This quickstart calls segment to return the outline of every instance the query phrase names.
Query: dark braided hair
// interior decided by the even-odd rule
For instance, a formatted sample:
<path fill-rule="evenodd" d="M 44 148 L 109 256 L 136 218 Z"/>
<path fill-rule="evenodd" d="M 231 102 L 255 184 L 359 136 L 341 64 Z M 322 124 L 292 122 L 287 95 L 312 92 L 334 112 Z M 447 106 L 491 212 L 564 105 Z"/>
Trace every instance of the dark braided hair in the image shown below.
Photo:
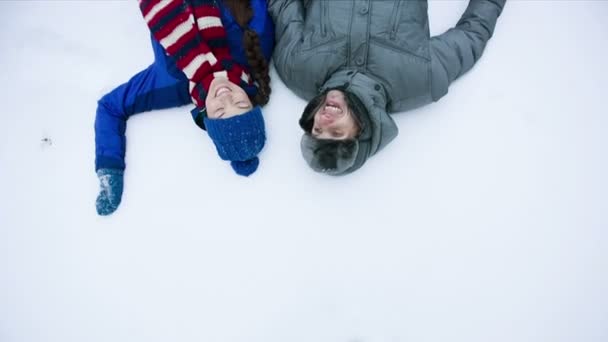
<path fill-rule="evenodd" d="M 271 91 L 270 85 L 269 66 L 263 54 L 258 34 L 253 30 L 247 27 L 254 14 L 249 0 L 223 0 L 225 4 L 229 9 L 239 26 L 244 30 L 243 40 L 243 44 L 247 61 L 250 67 L 250 72 L 253 78 L 258 85 L 258 91 L 253 100 L 257 105 L 264 105 L 268 103 Z"/>

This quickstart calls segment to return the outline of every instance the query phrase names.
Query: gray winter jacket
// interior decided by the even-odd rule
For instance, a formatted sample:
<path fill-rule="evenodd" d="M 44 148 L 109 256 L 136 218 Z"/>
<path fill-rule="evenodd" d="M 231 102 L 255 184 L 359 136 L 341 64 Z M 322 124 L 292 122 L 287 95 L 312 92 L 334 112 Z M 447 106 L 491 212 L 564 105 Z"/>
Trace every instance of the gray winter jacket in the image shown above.
<path fill-rule="evenodd" d="M 329 88 L 342 87 L 357 96 L 366 107 L 372 124 L 372 137 L 369 145 L 359 149 L 361 166 L 369 156 L 373 155 L 389 143 L 399 132 L 389 113 L 408 110 L 438 100 L 446 94 L 451 83 L 471 68 L 481 56 L 486 44 L 492 35 L 497 20 L 507 0 L 470 0 L 467 9 L 455 27 L 438 36 L 430 37 L 426 0 L 269 0 L 269 11 L 275 22 L 277 42 L 273 56 L 276 70 L 286 85 L 302 98 L 309 100 Z"/>

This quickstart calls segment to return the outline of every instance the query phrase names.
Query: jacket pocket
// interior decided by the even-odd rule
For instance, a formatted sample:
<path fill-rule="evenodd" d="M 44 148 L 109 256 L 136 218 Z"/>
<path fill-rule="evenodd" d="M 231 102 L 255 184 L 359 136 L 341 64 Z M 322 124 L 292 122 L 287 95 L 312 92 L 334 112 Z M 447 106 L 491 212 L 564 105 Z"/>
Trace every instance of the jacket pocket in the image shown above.
<path fill-rule="evenodd" d="M 408 55 L 410 60 L 420 63 L 425 63 L 430 61 L 430 57 L 421 55 L 417 53 L 411 51 L 407 48 L 402 46 L 398 46 L 387 41 L 381 39 L 371 38 L 370 41 L 371 43 L 381 47 L 395 51 L 395 52 Z"/>
<path fill-rule="evenodd" d="M 298 48 L 291 51 L 292 56 L 309 53 L 330 53 L 334 52 L 344 46 L 346 40 L 345 36 L 335 38 L 329 37 L 324 40 L 316 41 L 313 42 L 309 37 L 305 38 L 304 41 Z"/>
<path fill-rule="evenodd" d="M 380 79 L 383 80 L 393 109 L 407 108 L 411 108 L 421 103 L 428 102 L 430 86 L 430 79 L 429 75 L 430 61 L 416 53 L 412 53 L 402 48 L 396 48 L 392 45 L 386 44 L 386 40 L 377 40 L 371 39 L 370 43 L 368 69 L 371 73 Z"/>
<path fill-rule="evenodd" d="M 319 2 L 321 3 L 320 28 L 321 35 L 322 37 L 326 37 L 327 33 L 328 15 L 328 1 L 325 1 L 327 0 Z"/>
<path fill-rule="evenodd" d="M 305 53 L 310 52 L 319 53 L 330 52 L 334 50 L 339 46 L 346 40 L 346 37 L 339 37 L 320 42 L 319 42 L 314 45 L 307 47 L 302 47 L 297 51 L 293 51 L 292 54 Z"/>
<path fill-rule="evenodd" d="M 402 1 L 398 0 L 396 0 L 394 4 L 392 13 L 388 29 L 390 39 L 393 40 L 395 39 L 398 30 L 399 22 L 399 12 L 401 5 Z"/>
<path fill-rule="evenodd" d="M 307 48 L 299 49 L 292 54 L 290 58 L 286 59 L 284 68 L 289 70 L 291 78 L 287 84 L 291 88 L 296 88 L 296 93 L 306 99 L 313 98 L 318 90 L 331 75 L 346 64 L 346 38 L 333 39 L 313 48 Z"/>

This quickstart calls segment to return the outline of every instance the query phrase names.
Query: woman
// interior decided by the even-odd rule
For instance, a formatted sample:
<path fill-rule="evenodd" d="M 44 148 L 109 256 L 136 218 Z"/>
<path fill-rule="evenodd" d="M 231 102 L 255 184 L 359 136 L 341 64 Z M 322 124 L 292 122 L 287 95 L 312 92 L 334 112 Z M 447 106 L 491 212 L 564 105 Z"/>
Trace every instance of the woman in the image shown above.
<path fill-rule="evenodd" d="M 273 60 L 278 73 L 288 87 L 301 97 L 309 101 L 299 122 L 304 132 L 301 146 L 304 157 L 313 170 L 334 175 L 343 175 L 357 170 L 372 156 L 393 140 L 399 131 L 389 113 L 404 111 L 438 100 L 447 93 L 448 87 L 453 81 L 470 69 L 481 56 L 486 44 L 491 37 L 506 0 L 470 0 L 468 7 L 455 27 L 436 37 L 430 37 L 426 0 L 344 1 L 306 0 L 269 0 L 269 11 L 275 22 L 277 47 Z"/>
<path fill-rule="evenodd" d="M 123 190 L 124 159 L 126 147 L 125 129 L 127 120 L 131 115 L 157 109 L 171 108 L 193 103 L 197 106 L 192 112 L 195 123 L 208 132 L 221 158 L 229 161 L 237 174 L 247 176 L 256 171 L 259 162 L 257 155 L 263 147 L 265 140 L 264 123 L 259 106 L 267 103 L 270 93 L 268 66 L 274 44 L 274 26 L 268 14 L 265 0 L 242 1 L 238 0 L 140 0 L 140 9 L 152 33 L 152 42 L 155 59 L 152 65 L 106 95 L 99 101 L 95 123 L 96 141 L 96 171 L 100 181 L 100 191 L 96 203 L 98 215 L 108 215 L 115 211 L 120 203 Z"/>

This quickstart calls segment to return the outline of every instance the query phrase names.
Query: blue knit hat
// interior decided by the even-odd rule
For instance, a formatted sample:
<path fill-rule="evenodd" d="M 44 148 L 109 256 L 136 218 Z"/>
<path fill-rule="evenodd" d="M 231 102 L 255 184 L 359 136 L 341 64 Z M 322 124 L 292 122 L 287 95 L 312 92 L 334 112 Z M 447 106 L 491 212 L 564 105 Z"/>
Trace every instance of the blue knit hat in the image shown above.
<path fill-rule="evenodd" d="M 218 154 L 222 159 L 231 161 L 231 165 L 237 174 L 244 176 L 248 176 L 257 170 L 259 163 L 257 155 L 262 149 L 265 143 L 265 128 L 264 121 L 260 107 L 256 106 L 251 110 L 240 115 L 224 119 L 211 119 L 205 116 L 204 123 L 208 134 L 215 144 Z"/>

